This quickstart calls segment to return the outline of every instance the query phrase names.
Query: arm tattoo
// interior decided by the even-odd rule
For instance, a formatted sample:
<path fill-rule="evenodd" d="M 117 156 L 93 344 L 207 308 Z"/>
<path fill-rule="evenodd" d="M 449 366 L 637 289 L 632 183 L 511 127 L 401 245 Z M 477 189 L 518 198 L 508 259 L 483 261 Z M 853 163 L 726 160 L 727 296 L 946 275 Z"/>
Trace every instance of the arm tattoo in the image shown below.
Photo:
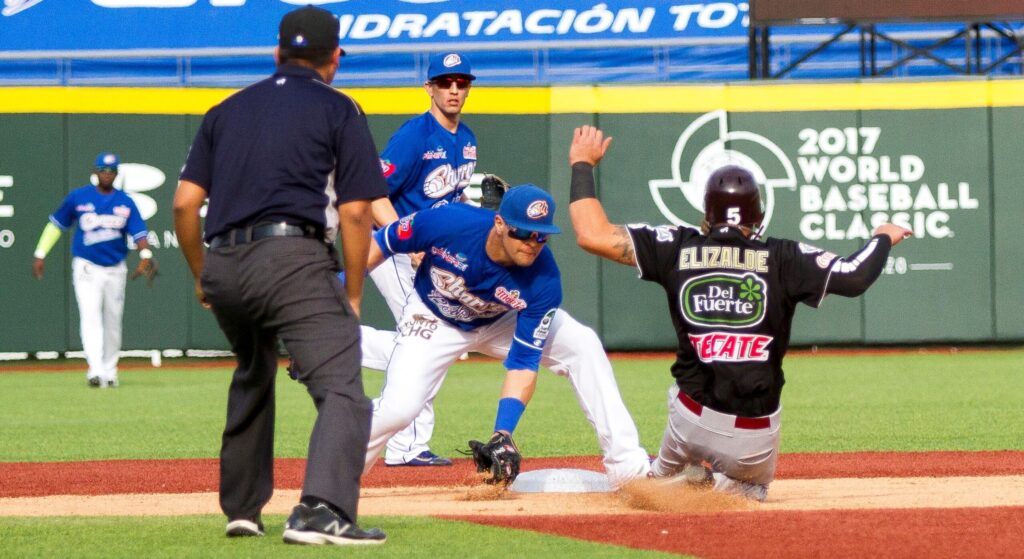
<path fill-rule="evenodd" d="M 611 258 L 617 262 L 627 265 L 636 266 L 637 264 L 635 252 L 631 238 L 625 226 L 615 224 L 613 232 L 613 242 L 612 246 L 615 253 Z"/>

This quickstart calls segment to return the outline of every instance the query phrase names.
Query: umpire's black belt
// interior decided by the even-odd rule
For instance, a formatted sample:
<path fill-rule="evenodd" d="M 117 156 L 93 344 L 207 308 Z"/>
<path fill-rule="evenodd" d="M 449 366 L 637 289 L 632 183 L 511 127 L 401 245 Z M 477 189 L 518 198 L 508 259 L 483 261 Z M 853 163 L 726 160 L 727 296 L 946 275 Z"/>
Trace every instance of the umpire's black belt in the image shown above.
<path fill-rule="evenodd" d="M 211 239 L 209 243 L 209 248 L 218 248 L 239 245 L 271 237 L 298 237 L 322 239 L 322 235 L 317 227 L 310 225 L 300 226 L 282 222 L 278 223 L 260 224 L 243 228 L 232 229 Z"/>

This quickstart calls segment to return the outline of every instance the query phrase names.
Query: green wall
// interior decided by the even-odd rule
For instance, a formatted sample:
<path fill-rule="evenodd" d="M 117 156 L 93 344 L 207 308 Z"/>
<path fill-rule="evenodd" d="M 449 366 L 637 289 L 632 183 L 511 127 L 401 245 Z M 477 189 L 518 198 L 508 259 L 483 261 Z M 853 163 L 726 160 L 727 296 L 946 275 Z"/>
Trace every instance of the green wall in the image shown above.
<path fill-rule="evenodd" d="M 637 280 L 635 270 L 587 255 L 575 246 L 566 210 L 568 199 L 567 148 L 574 126 L 595 123 L 616 139 L 598 171 L 599 194 L 613 223 L 700 222 L 692 187 L 708 168 L 727 159 L 754 165 L 770 180 L 764 196 L 772 208 L 768 234 L 796 239 L 845 255 L 857 250 L 877 219 L 907 220 L 918 236 L 894 249 L 891 262 L 877 284 L 861 299 L 828 298 L 819 310 L 801 309 L 797 314 L 792 342 L 802 344 L 899 343 L 1024 340 L 1024 249 L 1017 239 L 1024 210 L 1024 192 L 1018 184 L 1024 173 L 1024 107 L 946 109 L 659 113 L 469 114 L 464 121 L 477 133 L 481 156 L 478 171 L 497 173 L 513 183 L 531 182 L 550 188 L 558 204 L 557 222 L 567 233 L 551 241 L 563 275 L 566 309 L 596 329 L 610 349 L 671 349 L 676 342 L 660 287 Z M 176 177 L 201 116 L 190 115 L 0 114 L 0 178 L 0 217 L 0 352 L 79 349 L 78 316 L 70 281 L 69 233 L 46 259 L 46 277 L 40 282 L 31 278 L 31 254 L 47 217 L 69 190 L 88 182 L 95 153 L 108 149 L 120 154 L 124 163 L 146 164 L 165 174 L 164 182 L 154 185 L 122 171 L 126 191 L 151 199 L 155 213 L 146 220 L 162 271 L 152 290 L 140 280 L 129 284 L 124 325 L 124 349 L 177 348 L 226 349 L 225 342 L 211 315 L 194 301 L 191 279 L 174 239 L 171 207 Z M 379 327 L 391 327 L 390 313 L 369 283 L 364 312 L 366 322 Z M 379 148 L 409 115 L 370 115 L 371 128 Z M 672 212 L 668 216 L 659 210 L 658 199 Z M 683 185 L 666 184 L 675 174 Z"/>

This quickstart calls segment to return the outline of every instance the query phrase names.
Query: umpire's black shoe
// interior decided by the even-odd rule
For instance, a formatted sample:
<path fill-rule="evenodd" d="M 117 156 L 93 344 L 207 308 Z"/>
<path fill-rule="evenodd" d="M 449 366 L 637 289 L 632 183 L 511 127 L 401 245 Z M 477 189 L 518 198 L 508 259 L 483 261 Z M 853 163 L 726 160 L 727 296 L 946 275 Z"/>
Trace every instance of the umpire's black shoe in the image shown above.
<path fill-rule="evenodd" d="M 238 537 L 261 536 L 265 536 L 264 526 L 259 516 L 252 518 L 233 519 L 229 521 L 226 527 L 225 532 L 227 537 Z"/>
<path fill-rule="evenodd" d="M 364 530 L 352 523 L 345 521 L 326 504 L 321 503 L 312 508 L 305 504 L 299 503 L 293 510 L 285 525 L 283 539 L 285 543 L 316 545 L 330 544 L 339 545 L 373 545 L 386 543 L 386 536 L 384 532 L 375 528 Z"/>

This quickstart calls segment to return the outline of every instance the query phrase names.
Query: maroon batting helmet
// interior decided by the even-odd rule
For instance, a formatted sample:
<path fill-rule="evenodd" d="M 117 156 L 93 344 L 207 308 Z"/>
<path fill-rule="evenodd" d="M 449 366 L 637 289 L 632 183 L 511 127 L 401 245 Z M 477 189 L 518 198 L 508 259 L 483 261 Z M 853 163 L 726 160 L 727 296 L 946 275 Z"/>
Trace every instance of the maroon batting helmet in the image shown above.
<path fill-rule="evenodd" d="M 716 170 L 709 178 L 706 184 L 704 202 L 706 224 L 712 227 L 724 224 L 735 226 L 743 225 L 754 227 L 764 219 L 764 213 L 758 185 L 752 174 L 742 167 L 730 165 Z"/>

